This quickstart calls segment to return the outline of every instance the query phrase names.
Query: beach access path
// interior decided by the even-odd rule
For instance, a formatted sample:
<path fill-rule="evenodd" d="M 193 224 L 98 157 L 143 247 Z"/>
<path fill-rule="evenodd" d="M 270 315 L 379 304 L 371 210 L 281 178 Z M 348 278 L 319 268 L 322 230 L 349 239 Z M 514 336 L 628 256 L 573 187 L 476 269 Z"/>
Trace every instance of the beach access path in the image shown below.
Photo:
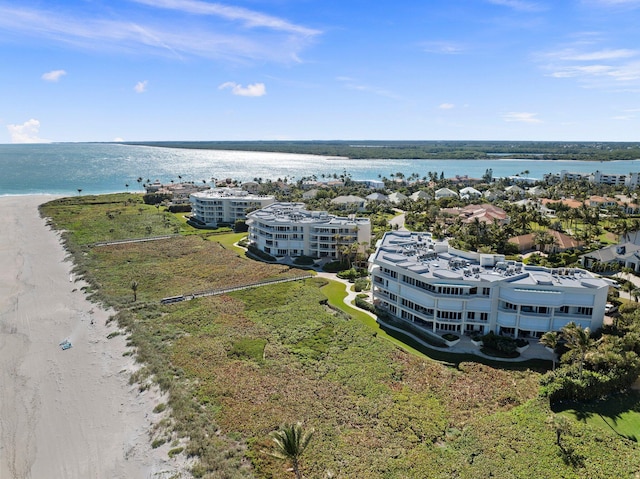
<path fill-rule="evenodd" d="M 106 339 L 118 326 L 105 324 L 111 313 L 87 301 L 81 289 L 84 284 L 73 276 L 58 234 L 50 229 L 39 215 L 38 205 L 54 198 L 40 195 L 0 197 L 0 353 L 0 479 L 64 478 L 69 479 L 107 478 L 111 479 L 189 477 L 180 473 L 185 467 L 183 458 L 169 459 L 167 453 L 168 445 L 155 449 L 150 446 L 150 431 L 161 415 L 153 413 L 154 405 L 165 400 L 153 388 L 140 393 L 138 386 L 129 384 L 130 373 L 136 368 L 132 355 L 122 356 L 127 349 L 124 335 Z M 59 345 L 64 339 L 71 342 L 72 348 L 64 350 Z"/>

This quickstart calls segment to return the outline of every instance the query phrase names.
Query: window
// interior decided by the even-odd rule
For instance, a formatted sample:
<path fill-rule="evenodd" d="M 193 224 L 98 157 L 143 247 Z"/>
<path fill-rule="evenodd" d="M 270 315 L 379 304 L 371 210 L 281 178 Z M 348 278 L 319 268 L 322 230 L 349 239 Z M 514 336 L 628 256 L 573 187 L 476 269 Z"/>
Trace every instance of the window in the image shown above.
<path fill-rule="evenodd" d="M 397 278 L 398 276 L 396 271 L 391 270 L 387 268 L 383 268 L 383 272 L 389 276 L 393 278 Z"/>
<path fill-rule="evenodd" d="M 589 307 L 578 307 L 577 310 L 577 314 L 585 316 L 591 316 L 593 312 L 593 308 Z"/>
<path fill-rule="evenodd" d="M 443 325 L 439 325 L 439 328 L 444 331 L 450 331 L 459 332 L 460 330 L 460 325 L 452 324 L 441 324 Z"/>
<path fill-rule="evenodd" d="M 485 296 L 490 296 L 490 288 L 486 287 L 485 287 L 483 288 L 482 289 L 482 295 Z"/>
<path fill-rule="evenodd" d="M 402 276 L 402 281 L 410 285 L 414 285 L 416 284 L 416 280 L 415 279 L 405 275 Z"/>
<path fill-rule="evenodd" d="M 443 287 L 439 287 L 437 292 L 441 294 L 448 295 L 462 295 L 464 291 L 462 288 L 457 287 L 441 286 Z"/>

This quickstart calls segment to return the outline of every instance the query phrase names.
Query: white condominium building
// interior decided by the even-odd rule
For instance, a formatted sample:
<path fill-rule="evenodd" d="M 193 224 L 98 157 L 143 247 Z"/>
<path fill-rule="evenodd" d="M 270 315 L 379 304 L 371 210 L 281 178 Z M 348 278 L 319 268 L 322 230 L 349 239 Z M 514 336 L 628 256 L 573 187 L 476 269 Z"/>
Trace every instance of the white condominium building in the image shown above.
<path fill-rule="evenodd" d="M 571 321 L 594 330 L 602 326 L 608 290 L 610 283 L 585 270 L 576 268 L 549 268 L 525 265 L 519 262 L 505 260 L 504 255 L 464 252 L 450 247 L 446 241 L 434 241 L 430 233 L 388 232 L 378 244 L 376 251 L 369 260 L 374 302 L 394 316 L 416 324 L 432 332 L 452 331 L 460 334 L 477 332 L 485 334 L 489 332 L 517 337 L 539 337 L 545 332 L 558 330 Z"/>
<path fill-rule="evenodd" d="M 277 202 L 248 214 L 247 219 L 250 243 L 262 251 L 275 256 L 305 256 L 338 259 L 340 252 L 340 248 L 359 242 L 362 250 L 371 240 L 371 224 L 369 218 L 360 218 L 353 215 L 342 217 L 331 215 L 323 211 L 307 211 L 303 203 Z"/>
<path fill-rule="evenodd" d="M 243 190 L 239 188 L 215 188 L 208 190 L 191 194 L 190 199 L 192 211 L 191 220 L 198 224 L 208 227 L 216 227 L 220 224 L 234 224 L 236 220 L 245 219 L 247 214 L 247 210 L 250 210 L 267 206 L 275 201 L 274 196 L 255 195 Z"/>
<path fill-rule="evenodd" d="M 639 173 L 619 174 L 607 174 L 599 171 L 595 171 L 592 176 L 592 182 L 596 184 L 600 184 L 620 186 L 626 186 L 632 189 L 637 188 L 639 181 Z"/>

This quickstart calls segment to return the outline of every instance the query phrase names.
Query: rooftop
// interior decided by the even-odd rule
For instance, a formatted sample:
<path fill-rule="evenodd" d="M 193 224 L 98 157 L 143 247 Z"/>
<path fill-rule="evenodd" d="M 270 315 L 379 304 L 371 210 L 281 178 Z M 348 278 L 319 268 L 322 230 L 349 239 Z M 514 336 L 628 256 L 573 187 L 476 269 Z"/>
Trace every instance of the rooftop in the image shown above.
<path fill-rule="evenodd" d="M 305 209 L 305 204 L 297 202 L 277 202 L 260 209 L 249 214 L 249 216 L 260 220 L 271 222 L 294 223 L 338 224 L 362 224 L 370 222 L 368 218 L 360 218 L 353 215 L 346 217 L 341 217 L 329 214 L 325 211 L 310 211 Z"/>
<path fill-rule="evenodd" d="M 504 255 L 460 251 L 450 247 L 446 241 L 435 241 L 429 233 L 422 233 L 397 231 L 387 233 L 379 243 L 373 260 L 379 264 L 388 264 L 396 269 L 401 268 L 417 274 L 429 280 L 462 280 L 466 282 L 482 281 L 487 282 L 508 282 L 524 288 L 528 286 L 555 286 L 585 288 L 598 288 L 608 286 L 608 282 L 581 268 L 549 268 L 524 264 L 516 261 L 506 260 Z"/>
<path fill-rule="evenodd" d="M 258 199 L 265 199 L 273 196 L 252 194 L 240 188 L 215 188 L 195 193 L 190 195 L 200 199 L 230 198 L 240 198 L 249 200 Z"/>

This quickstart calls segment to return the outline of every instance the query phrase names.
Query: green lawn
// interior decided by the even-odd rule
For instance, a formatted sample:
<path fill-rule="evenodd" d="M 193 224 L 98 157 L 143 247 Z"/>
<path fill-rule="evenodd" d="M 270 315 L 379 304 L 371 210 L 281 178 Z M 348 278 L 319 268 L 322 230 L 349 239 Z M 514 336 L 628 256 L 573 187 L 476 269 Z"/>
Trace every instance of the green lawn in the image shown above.
<path fill-rule="evenodd" d="M 329 304 L 343 311 L 355 319 L 367 326 L 380 337 L 388 340 L 404 350 L 424 358 L 425 354 L 412 346 L 420 346 L 416 343 L 412 343 L 403 341 L 395 337 L 390 335 L 381 328 L 373 317 L 359 309 L 349 306 L 344 303 L 344 299 L 347 295 L 346 289 L 343 283 L 336 281 L 330 281 L 327 285 L 322 288 L 322 292 L 327 296 Z"/>
<path fill-rule="evenodd" d="M 245 251 L 242 247 L 235 246 L 235 242 L 236 243 L 246 237 L 248 233 L 245 232 L 241 233 L 228 233 L 216 235 L 212 235 L 208 238 L 219 243 L 226 249 L 232 250 L 238 253 L 240 256 L 245 257 Z"/>
<path fill-rule="evenodd" d="M 590 403 L 573 405 L 570 407 L 561 411 L 565 415 L 569 416 L 577 420 L 615 433 L 620 436 L 625 437 L 637 443 L 640 438 L 640 393 L 636 392 L 632 392 L 623 394 L 600 401 Z"/>

